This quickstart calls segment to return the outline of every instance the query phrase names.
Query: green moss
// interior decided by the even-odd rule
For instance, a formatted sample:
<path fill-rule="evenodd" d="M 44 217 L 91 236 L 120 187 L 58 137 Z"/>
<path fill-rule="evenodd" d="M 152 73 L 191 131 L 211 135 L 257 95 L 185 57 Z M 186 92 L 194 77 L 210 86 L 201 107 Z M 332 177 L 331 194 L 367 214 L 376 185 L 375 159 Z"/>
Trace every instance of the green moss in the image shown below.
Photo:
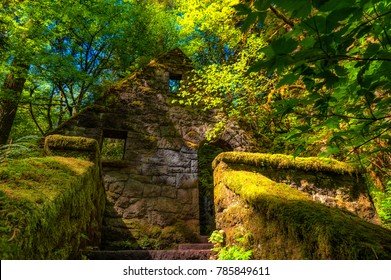
<path fill-rule="evenodd" d="M 237 171 L 229 169 L 226 165 L 220 164 L 215 171 L 215 205 L 220 205 L 224 199 L 231 199 L 224 190 L 224 185 L 239 197 L 243 205 L 232 203 L 243 210 L 236 209 L 231 214 L 218 219 L 226 219 L 230 215 L 236 219 L 222 223 L 231 226 L 232 230 L 226 230 L 227 236 L 234 234 L 236 228 L 239 224 L 245 227 L 247 232 L 251 232 L 254 236 L 257 245 L 254 249 L 255 258 L 282 259 L 391 259 L 391 232 L 379 226 L 368 223 L 349 212 L 339 209 L 331 208 L 311 200 L 303 193 L 284 184 L 274 182 L 258 173 L 246 171 Z"/>
<path fill-rule="evenodd" d="M 104 205 L 104 190 L 100 183 L 100 176 L 98 167 L 92 162 L 74 158 L 52 157 L 32 158 L 16 160 L 0 166 L 0 253 L 1 259 L 65 259 L 78 257 L 79 249 L 90 244 L 99 243 L 101 222 Z"/>
<path fill-rule="evenodd" d="M 114 219 L 111 221 L 107 218 L 105 222 L 110 224 L 105 227 L 106 240 L 103 246 L 105 250 L 126 250 L 124 249 L 132 250 L 156 250 L 171 249 L 175 248 L 178 243 L 192 242 L 197 241 L 197 237 L 194 233 L 184 222 L 180 221 L 177 222 L 172 225 L 163 227 L 148 224 L 139 219 Z"/>
<path fill-rule="evenodd" d="M 95 160 L 99 157 L 99 147 L 98 142 L 94 139 L 91 138 L 72 136 L 54 135 L 50 135 L 45 138 L 45 150 L 46 154 L 51 155 L 58 155 L 72 157 L 79 157 L 84 159 Z"/>
<path fill-rule="evenodd" d="M 279 154 L 246 153 L 244 152 L 225 152 L 216 157 L 213 163 L 214 168 L 221 162 L 240 164 L 246 164 L 258 167 L 270 166 L 279 169 L 295 169 L 308 171 L 327 172 L 332 172 L 340 174 L 353 174 L 358 172 L 358 170 L 349 164 L 328 158 L 323 158 L 309 157 L 305 158 Z"/>
<path fill-rule="evenodd" d="M 45 138 L 45 147 L 51 149 L 49 148 L 56 149 L 60 149 L 67 150 L 65 149 L 77 150 L 81 150 L 94 151 L 98 150 L 98 144 L 96 140 L 90 138 L 73 136 L 54 135 L 50 135 Z"/>

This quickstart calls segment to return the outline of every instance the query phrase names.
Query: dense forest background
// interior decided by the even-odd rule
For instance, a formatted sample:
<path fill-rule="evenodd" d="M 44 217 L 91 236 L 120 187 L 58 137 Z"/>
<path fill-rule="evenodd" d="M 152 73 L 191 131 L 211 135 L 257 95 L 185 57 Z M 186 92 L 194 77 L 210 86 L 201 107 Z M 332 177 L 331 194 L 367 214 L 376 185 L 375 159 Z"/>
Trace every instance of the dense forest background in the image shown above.
<path fill-rule="evenodd" d="M 99 98 L 107 88 L 146 64 L 151 58 L 179 46 L 194 62 L 197 75 L 189 84 L 183 86 L 175 102 L 190 106 L 199 106 L 204 109 L 218 108 L 224 112 L 228 119 L 233 118 L 252 131 L 267 152 L 291 154 L 301 156 L 331 157 L 358 165 L 368 171 L 367 175 L 378 210 L 385 226 L 391 226 L 391 29 L 391 0 L 300 0 L 292 1 L 274 0 L 159 0 L 3 0 L 0 5 L 0 162 L 20 156 L 33 155 L 36 146 L 33 141 L 44 135 Z M 209 135 L 211 140 L 224 128 L 224 119 Z M 190 89 L 195 86 L 201 89 L 194 94 Z"/>

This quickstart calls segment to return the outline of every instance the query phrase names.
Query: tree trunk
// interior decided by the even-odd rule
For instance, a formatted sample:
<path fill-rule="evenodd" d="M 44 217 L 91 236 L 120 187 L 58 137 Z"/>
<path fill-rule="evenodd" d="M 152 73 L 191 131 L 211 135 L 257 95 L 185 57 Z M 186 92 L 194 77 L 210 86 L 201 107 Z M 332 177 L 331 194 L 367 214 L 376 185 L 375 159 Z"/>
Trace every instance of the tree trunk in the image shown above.
<path fill-rule="evenodd" d="M 2 88 L 2 93 L 0 96 L 0 145 L 6 144 L 15 118 L 18 106 L 27 77 L 30 65 L 20 62 L 16 57 L 13 62 L 13 69 L 7 77 Z"/>

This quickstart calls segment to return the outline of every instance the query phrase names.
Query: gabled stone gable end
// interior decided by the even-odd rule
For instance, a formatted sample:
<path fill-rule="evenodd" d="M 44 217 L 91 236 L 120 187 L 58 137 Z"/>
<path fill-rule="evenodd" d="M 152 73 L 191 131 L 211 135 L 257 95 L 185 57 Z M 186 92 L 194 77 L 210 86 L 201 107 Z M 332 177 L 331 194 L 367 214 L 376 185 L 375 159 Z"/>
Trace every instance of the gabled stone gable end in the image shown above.
<path fill-rule="evenodd" d="M 198 159 L 197 150 L 205 141 L 205 134 L 218 121 L 213 113 L 201 114 L 194 109 L 172 104 L 171 100 L 174 94 L 170 86 L 175 87 L 178 82 L 185 82 L 191 77 L 193 68 L 191 61 L 178 48 L 153 60 L 149 64 L 109 90 L 98 103 L 88 107 L 59 127 L 54 133 L 63 135 L 88 137 L 96 139 L 101 147 L 105 138 L 113 138 L 122 140 L 124 149 L 122 159 L 113 161 L 103 161 L 103 178 L 108 202 L 104 222 L 103 239 L 127 240 L 132 233 L 132 228 L 136 222 L 164 228 L 179 223 L 185 225 L 193 234 L 199 235 L 199 201 L 198 178 Z M 251 134 L 241 129 L 234 122 L 230 122 L 219 140 L 233 151 L 256 151 L 256 146 Z"/>

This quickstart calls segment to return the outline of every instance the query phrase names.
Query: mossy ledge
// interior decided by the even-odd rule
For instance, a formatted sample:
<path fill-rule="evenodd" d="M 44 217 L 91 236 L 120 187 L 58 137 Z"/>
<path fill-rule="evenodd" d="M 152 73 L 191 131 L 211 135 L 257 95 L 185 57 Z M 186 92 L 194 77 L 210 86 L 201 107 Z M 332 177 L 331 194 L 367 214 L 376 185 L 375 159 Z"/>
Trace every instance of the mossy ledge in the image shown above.
<path fill-rule="evenodd" d="M 77 158 L 54 156 L 33 158 L 11 161 L 0 166 L 0 259 L 66 259 L 81 258 L 80 252 L 88 246 L 96 247 L 100 245 L 102 220 L 105 203 L 105 196 L 98 161 L 94 162 Z M 88 139 L 82 141 L 89 150 L 92 144 Z M 69 143 L 63 143 L 59 141 L 57 145 L 69 147 Z M 73 140 L 68 138 L 72 146 Z M 95 153 L 91 149 L 90 153 Z"/>
<path fill-rule="evenodd" d="M 215 192 L 216 220 L 217 228 L 225 230 L 227 237 L 227 243 L 231 245 L 235 244 L 235 239 L 244 233 L 249 233 L 253 237 L 250 246 L 253 250 L 255 259 L 391 259 L 391 231 L 365 221 L 345 210 L 328 207 L 312 200 L 305 194 L 285 184 L 275 182 L 258 173 L 242 170 L 233 170 L 223 161 L 215 167 Z"/>
<path fill-rule="evenodd" d="M 277 154 L 256 153 L 236 152 L 224 152 L 217 156 L 213 162 L 213 169 L 222 161 L 227 163 L 244 164 L 259 167 L 268 166 L 279 169 L 298 169 L 306 171 L 325 172 L 331 172 L 339 174 L 353 174 L 359 172 L 358 169 L 346 163 L 328 158 L 304 157 L 294 157 L 289 155 Z"/>
<path fill-rule="evenodd" d="M 87 159 L 94 161 L 99 159 L 99 151 L 100 151 L 98 143 L 95 139 L 83 137 L 73 136 L 66 136 L 54 134 L 55 135 L 50 135 L 45 138 L 45 142 L 44 146 L 46 155 L 58 155 L 71 157 L 75 157 Z"/>

